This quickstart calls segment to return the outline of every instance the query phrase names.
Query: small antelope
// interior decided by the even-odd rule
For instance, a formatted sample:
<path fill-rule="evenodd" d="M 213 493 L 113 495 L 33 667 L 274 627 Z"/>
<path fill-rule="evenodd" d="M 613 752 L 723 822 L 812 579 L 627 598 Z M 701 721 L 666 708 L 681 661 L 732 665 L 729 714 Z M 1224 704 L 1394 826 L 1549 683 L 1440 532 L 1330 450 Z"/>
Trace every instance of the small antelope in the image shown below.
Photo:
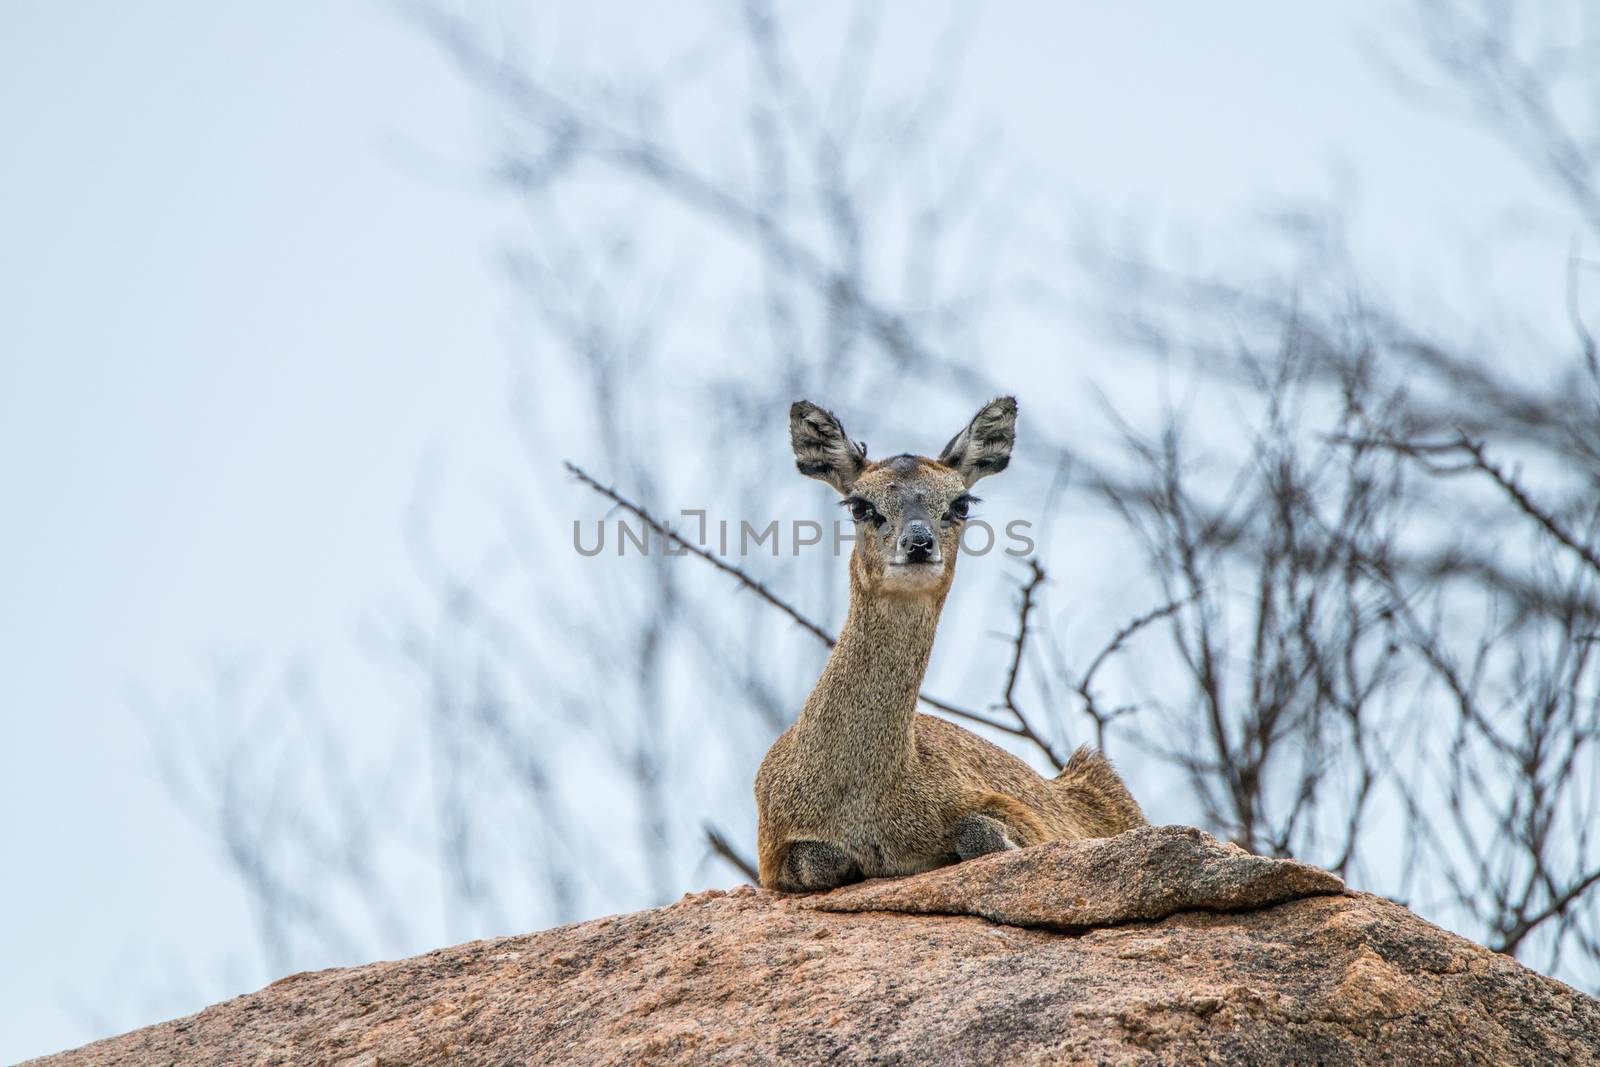
<path fill-rule="evenodd" d="M 865 446 L 851 441 L 835 415 L 809 402 L 796 402 L 790 410 L 790 440 L 800 473 L 825 481 L 844 496 L 857 530 L 850 562 L 850 607 L 844 629 L 797 721 L 770 748 L 756 776 L 760 879 L 763 886 L 786 891 L 821 891 L 869 877 L 904 876 L 993 852 L 1054 840 L 1109 836 L 1146 823 L 1137 803 L 1102 753 L 1079 748 L 1056 779 L 1045 779 L 1016 757 L 951 722 L 915 711 L 941 611 L 953 579 L 960 535 L 977 481 L 1007 467 L 1014 441 L 1017 401 L 1009 396 L 987 404 L 935 459 L 906 454 L 868 463 Z"/>

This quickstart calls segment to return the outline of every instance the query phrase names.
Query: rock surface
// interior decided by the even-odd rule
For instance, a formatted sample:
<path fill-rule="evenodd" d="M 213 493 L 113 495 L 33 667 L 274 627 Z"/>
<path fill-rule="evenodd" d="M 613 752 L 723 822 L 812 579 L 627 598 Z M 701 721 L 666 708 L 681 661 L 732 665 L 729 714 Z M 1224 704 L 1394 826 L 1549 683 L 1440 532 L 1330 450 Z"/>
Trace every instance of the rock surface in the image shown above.
<path fill-rule="evenodd" d="M 1101 841 L 1051 845 L 989 857 L 904 880 L 873 882 L 814 897 L 788 897 L 749 888 L 692 895 L 671 906 L 518 937 L 466 944 L 407 960 L 297 975 L 187 1018 L 151 1027 L 38 1062 L 61 1064 L 337 1064 L 359 1067 L 404 1064 L 867 1062 L 902 1063 L 1600 1064 L 1600 1002 L 1428 923 L 1389 900 L 1346 892 L 1333 876 L 1305 865 L 1257 858 L 1188 828 L 1153 826 Z"/>

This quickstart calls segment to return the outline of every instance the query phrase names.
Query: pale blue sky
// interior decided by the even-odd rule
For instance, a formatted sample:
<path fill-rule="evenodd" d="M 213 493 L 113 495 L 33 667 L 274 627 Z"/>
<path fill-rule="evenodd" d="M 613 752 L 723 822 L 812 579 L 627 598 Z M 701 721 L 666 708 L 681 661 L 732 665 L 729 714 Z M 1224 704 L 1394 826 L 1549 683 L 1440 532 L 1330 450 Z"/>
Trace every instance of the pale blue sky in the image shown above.
<path fill-rule="evenodd" d="M 444 456 L 474 494 L 490 499 L 519 469 L 502 389 L 508 297 L 491 265 L 500 218 L 486 193 L 418 161 L 412 146 L 463 162 L 481 158 L 484 113 L 428 42 L 382 3 L 264 5 L 13 0 L 0 8 L 0 786 L 7 877 L 0 881 L 0 1062 L 41 1053 L 197 1005 L 121 988 L 113 980 L 128 958 L 192 964 L 186 945 L 247 954 L 251 933 L 241 901 L 194 832 L 165 802 L 128 700 L 134 690 L 169 695 L 202 682 L 208 655 L 241 651 L 274 659 L 352 649 L 362 617 L 410 588 L 400 521 L 421 460 Z M 1479 134 L 1400 103 L 1365 60 L 1362 40 L 1390 29 L 1377 2 L 1321 4 L 1012 4 L 983 19 L 966 80 L 970 106 L 1002 127 L 1008 149 L 1077 202 L 1214 235 L 1264 198 L 1318 196 L 1353 175 L 1365 251 L 1403 292 L 1413 279 L 1463 273 L 1461 235 L 1491 240 L 1516 228 L 1561 241 L 1510 212 L 1532 188 Z M 632 4 L 541 5 L 576 67 L 650 55 L 658 36 L 640 32 Z M 1436 299 L 1470 298 L 1471 285 L 1539 292 L 1561 264 L 1532 253 Z M 332 676 L 333 699 L 382 700 L 357 672 Z"/>
<path fill-rule="evenodd" d="M 126 697 L 137 686 L 161 697 L 203 681 L 208 655 L 349 648 L 358 619 L 406 575 L 399 523 L 423 449 L 473 448 L 502 430 L 496 311 L 502 299 L 487 268 L 492 232 L 475 197 L 413 178 L 398 164 L 401 137 L 470 156 L 477 140 L 462 90 L 428 43 L 378 4 L 289 6 L 72 2 L 5 5 L 0 43 L 0 651 L 0 793 L 7 858 L 0 943 L 0 1061 L 79 1042 L 85 1035 L 63 1008 L 69 997 L 147 999 L 106 984 L 123 961 L 187 939 L 225 943 L 243 932 L 241 904 L 187 824 L 164 802 Z M 122 1004 L 94 1008 L 118 1028 L 138 1020 Z M 508 450 L 509 434 L 480 451 Z"/>

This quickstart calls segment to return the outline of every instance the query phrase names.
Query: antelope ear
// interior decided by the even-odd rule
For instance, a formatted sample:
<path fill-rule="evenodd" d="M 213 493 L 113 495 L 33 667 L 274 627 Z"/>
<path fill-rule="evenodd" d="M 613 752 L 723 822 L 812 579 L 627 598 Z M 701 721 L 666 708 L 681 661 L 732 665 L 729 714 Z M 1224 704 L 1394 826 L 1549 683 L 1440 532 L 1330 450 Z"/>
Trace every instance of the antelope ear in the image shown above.
<path fill-rule="evenodd" d="M 831 412 L 807 401 L 797 401 L 790 408 L 790 436 L 798 470 L 803 474 L 827 482 L 842 494 L 848 493 L 866 465 L 866 444 L 852 442 L 839 421 Z"/>
<path fill-rule="evenodd" d="M 1000 472 L 1008 466 L 1014 442 L 1018 406 L 1014 397 L 1006 396 L 992 401 L 979 411 L 972 421 L 945 446 L 938 458 L 940 462 L 956 470 L 969 488 L 981 478 Z"/>

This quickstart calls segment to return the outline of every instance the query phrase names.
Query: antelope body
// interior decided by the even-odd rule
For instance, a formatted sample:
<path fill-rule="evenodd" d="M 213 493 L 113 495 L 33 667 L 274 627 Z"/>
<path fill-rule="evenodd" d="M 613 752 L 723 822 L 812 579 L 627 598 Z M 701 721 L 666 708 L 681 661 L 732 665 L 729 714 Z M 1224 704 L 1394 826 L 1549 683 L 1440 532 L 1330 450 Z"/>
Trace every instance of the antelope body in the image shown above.
<path fill-rule="evenodd" d="M 953 579 L 960 534 L 975 481 L 1007 467 L 1014 439 L 1017 402 L 1006 396 L 987 405 L 934 459 L 906 454 L 871 463 L 830 412 L 802 400 L 790 409 L 791 441 L 800 473 L 826 481 L 843 495 L 858 529 L 850 560 L 850 608 L 842 634 L 798 719 L 770 748 L 756 776 L 760 878 L 763 886 L 788 891 L 819 891 L 869 877 L 908 875 L 991 852 L 1053 840 L 1108 836 L 1145 823 L 1141 810 L 1103 754 L 1081 747 L 1054 780 L 1042 777 L 1023 761 L 951 722 L 915 711 L 941 611 Z"/>

